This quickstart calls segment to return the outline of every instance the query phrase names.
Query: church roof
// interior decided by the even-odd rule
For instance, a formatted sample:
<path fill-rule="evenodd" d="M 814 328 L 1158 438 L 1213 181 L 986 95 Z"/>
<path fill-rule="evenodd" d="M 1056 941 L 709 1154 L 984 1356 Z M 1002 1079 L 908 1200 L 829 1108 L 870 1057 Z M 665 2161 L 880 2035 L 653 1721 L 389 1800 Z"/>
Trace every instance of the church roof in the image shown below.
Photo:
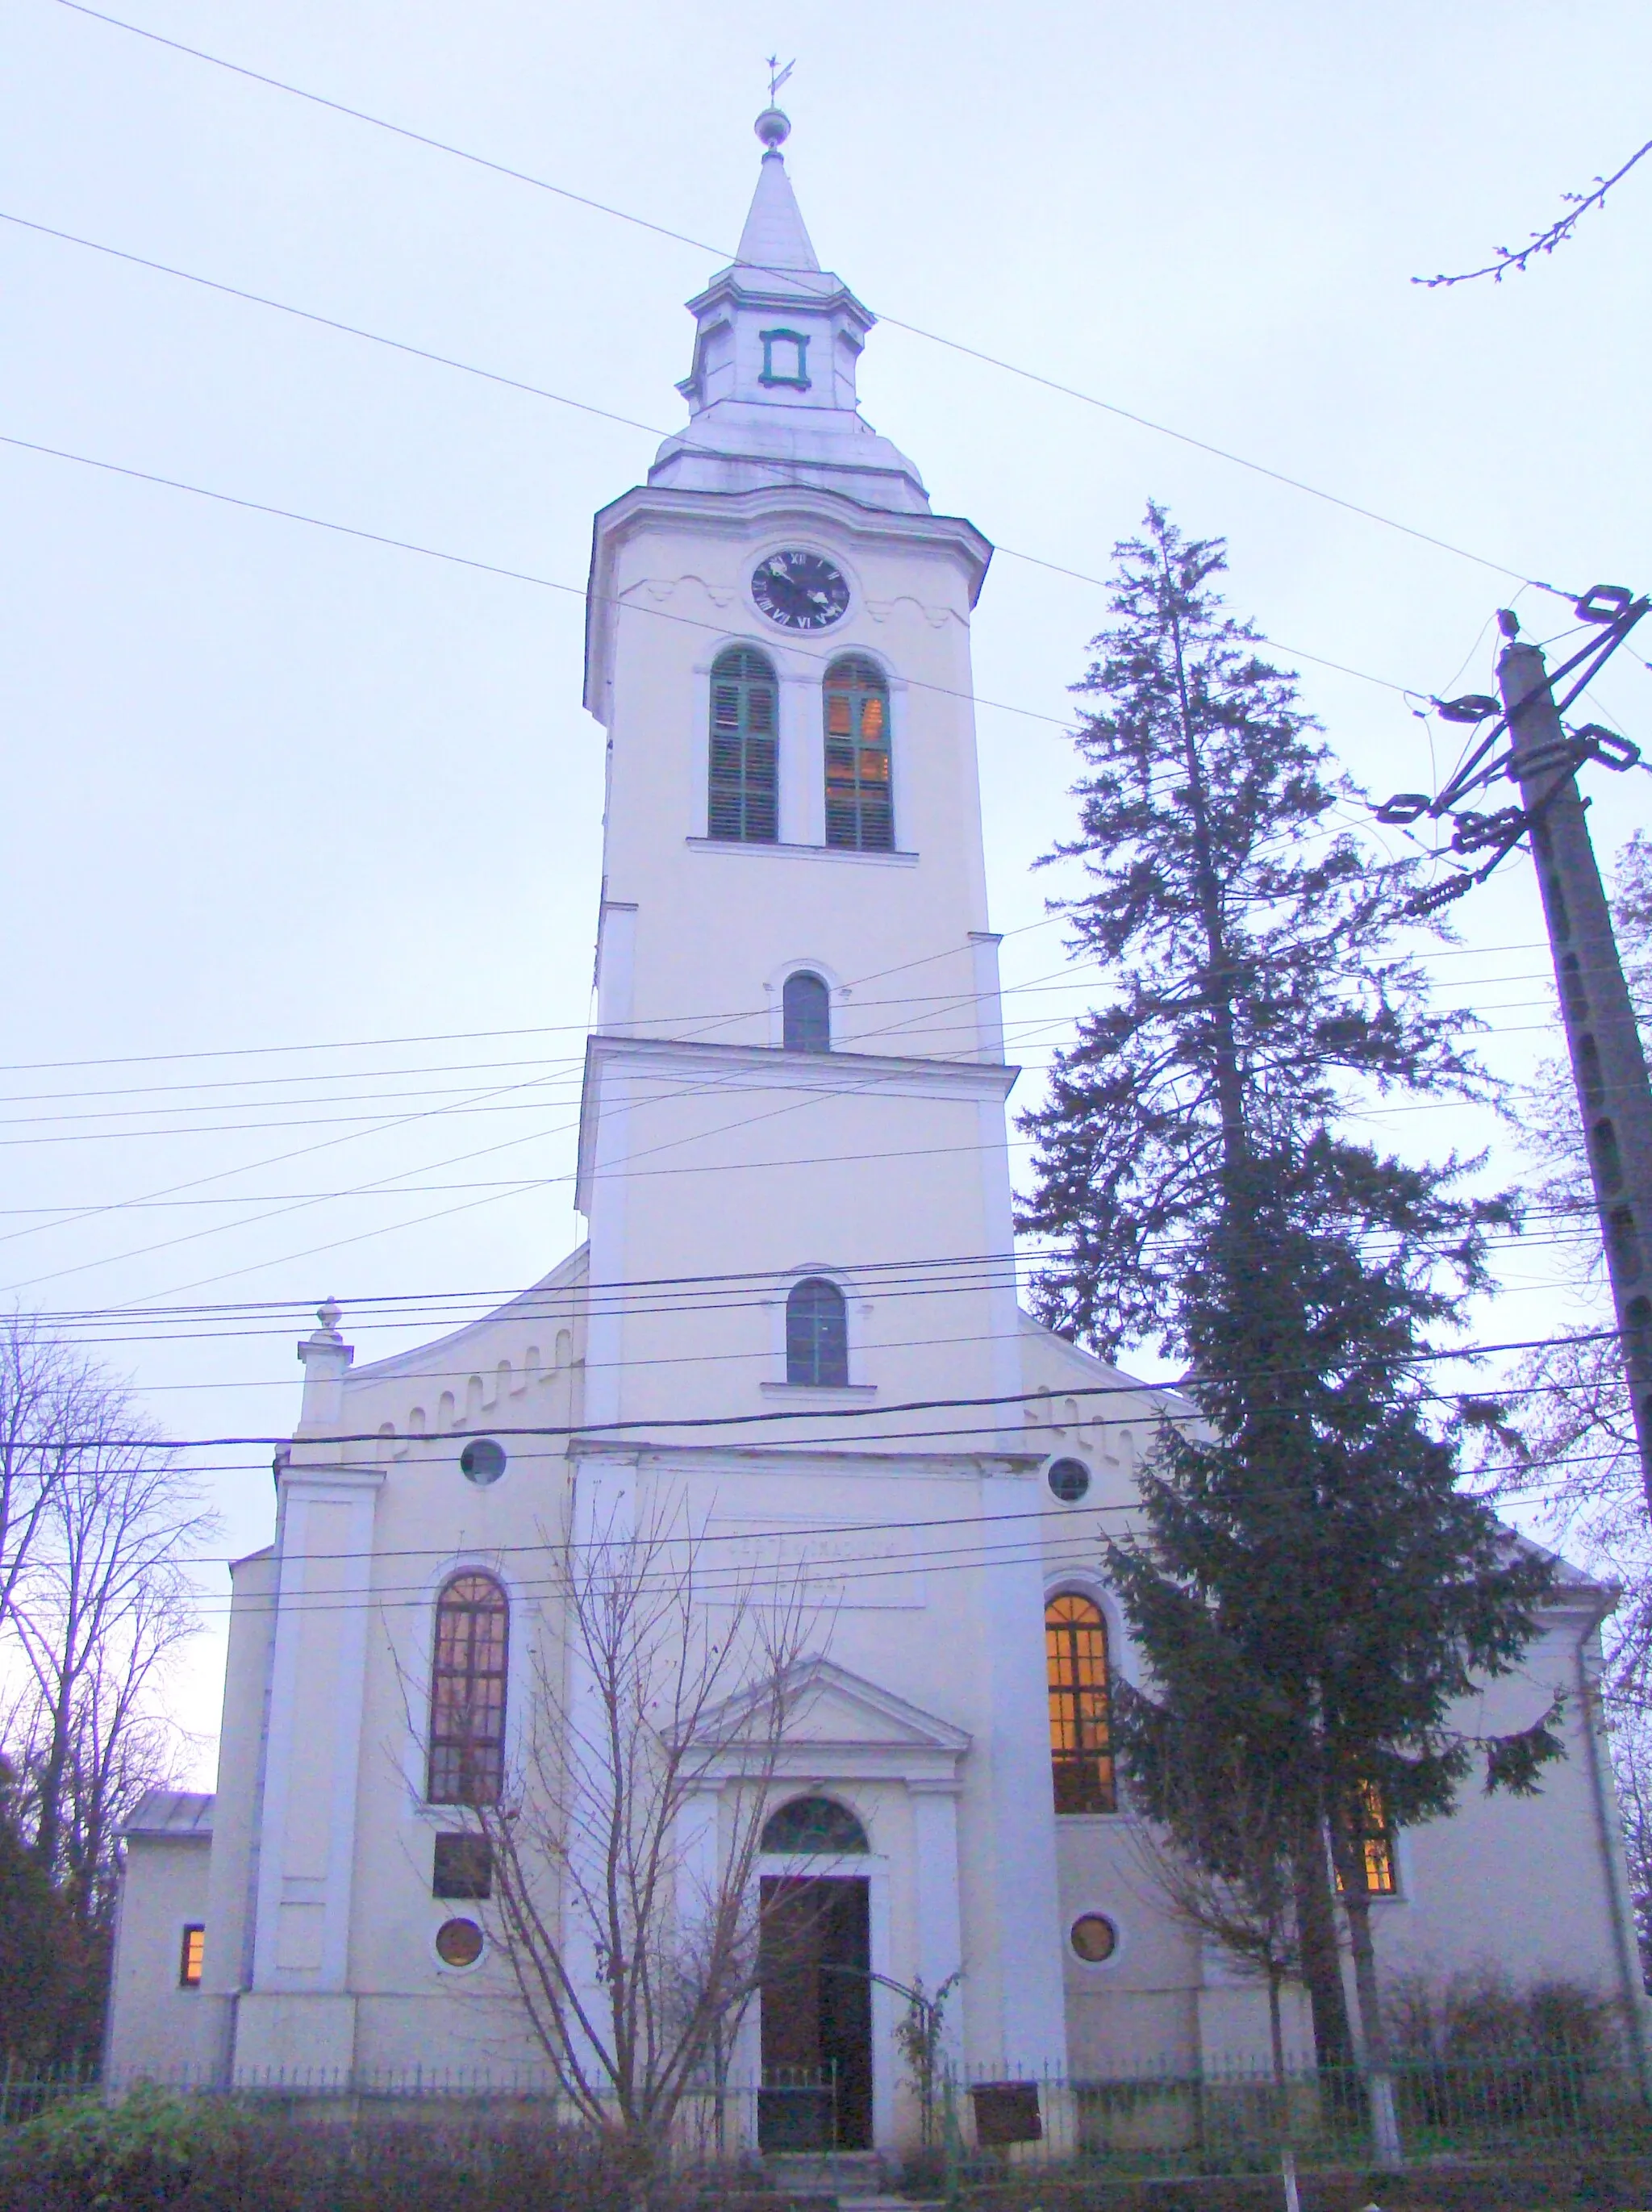
<path fill-rule="evenodd" d="M 154 1790 L 146 1792 L 120 1827 L 122 1838 L 141 1838 L 185 1840 L 210 1840 L 216 1798 L 212 1794 Z"/>

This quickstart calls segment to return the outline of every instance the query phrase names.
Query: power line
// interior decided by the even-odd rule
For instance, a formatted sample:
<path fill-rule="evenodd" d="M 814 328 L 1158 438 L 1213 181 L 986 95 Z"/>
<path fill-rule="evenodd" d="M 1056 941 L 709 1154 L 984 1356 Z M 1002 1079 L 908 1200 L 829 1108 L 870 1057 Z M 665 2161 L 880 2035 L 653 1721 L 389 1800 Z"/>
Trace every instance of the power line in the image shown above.
<path fill-rule="evenodd" d="M 1186 1385 L 1131 1382 L 1064 1386 L 1057 1392 L 1039 1391 L 910 1400 L 884 1406 L 765 1411 L 754 1413 L 684 1416 L 657 1413 L 628 1419 L 569 1425 L 500 1425 L 485 1431 L 496 1437 L 581 1438 L 642 1430 L 659 1432 L 775 1425 L 799 1422 L 847 1422 L 884 1419 L 908 1412 L 973 1410 L 1042 1402 L 1050 1396 L 1077 1399 L 1147 1395 L 1176 1399 L 1184 1387 L 1243 1382 L 1256 1376 L 1237 1372 L 1219 1377 L 1199 1377 Z M 1582 1334 L 1374 1356 L 1357 1364 L 1376 1368 L 1405 1367 L 1617 1339 L 1616 1328 Z M 37 1449 L 191 1450 L 288 1445 L 294 1439 L 288 1435 L 226 1435 L 193 1440 L 147 1437 L 55 1438 Z M 388 1440 L 382 1431 L 333 1433 L 304 1441 L 328 1446 L 350 1444 L 381 1445 Z M 1274 1380 L 1318 1370 L 1271 1368 L 1255 1372 Z"/>
<path fill-rule="evenodd" d="M 489 368 L 240 287 L 0 210 L 0 220 L 48 238 L 64 242 L 347 336 L 615 423 L 675 444 L 678 453 L 714 459 L 723 458 L 715 448 L 702 447 L 662 426 L 652 424 Z M 1269 640 L 1278 651 L 1369 683 L 1408 698 L 1429 696 L 1427 693 L 1276 640 Z M 993 540 L 995 553 L 1100 589 L 1108 589 L 1108 580 Z"/>
<path fill-rule="evenodd" d="M 884 313 L 878 319 L 894 328 L 1163 436 L 1439 550 L 1558 598 L 1573 600 L 1578 596 L 1354 501 L 999 356 Z M 58 0 L 58 5 L 313 105 L 523 184 L 728 263 L 738 258 L 720 247 L 517 168 L 163 35 L 86 5 L 84 0 Z"/>

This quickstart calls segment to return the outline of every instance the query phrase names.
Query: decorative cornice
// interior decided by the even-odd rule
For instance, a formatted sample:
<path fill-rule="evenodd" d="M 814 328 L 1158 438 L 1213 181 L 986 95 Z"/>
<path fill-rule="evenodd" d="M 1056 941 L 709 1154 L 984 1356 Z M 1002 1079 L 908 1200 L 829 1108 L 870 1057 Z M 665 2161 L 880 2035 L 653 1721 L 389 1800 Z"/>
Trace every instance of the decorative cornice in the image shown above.
<path fill-rule="evenodd" d="M 574 1205 L 589 1217 L 604 1079 L 610 1068 L 646 1079 L 682 1079 L 731 1091 L 773 1091 L 999 1102 L 1005 1100 L 1021 1073 L 1019 1066 L 994 1063 L 842 1052 L 801 1053 L 780 1048 L 624 1036 L 598 1031 L 587 1039 L 580 1117 Z"/>

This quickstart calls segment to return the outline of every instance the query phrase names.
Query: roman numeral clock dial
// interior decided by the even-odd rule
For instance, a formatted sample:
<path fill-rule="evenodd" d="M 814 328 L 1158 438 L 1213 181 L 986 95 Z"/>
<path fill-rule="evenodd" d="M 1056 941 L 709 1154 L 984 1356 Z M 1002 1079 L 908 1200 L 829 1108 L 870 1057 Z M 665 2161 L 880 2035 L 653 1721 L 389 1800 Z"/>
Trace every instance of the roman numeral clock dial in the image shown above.
<path fill-rule="evenodd" d="M 773 554 L 759 564 L 752 577 L 751 593 L 755 605 L 766 617 L 782 629 L 799 632 L 822 631 L 839 622 L 849 608 L 850 589 L 841 572 L 825 557 L 803 550 L 786 550 Z"/>

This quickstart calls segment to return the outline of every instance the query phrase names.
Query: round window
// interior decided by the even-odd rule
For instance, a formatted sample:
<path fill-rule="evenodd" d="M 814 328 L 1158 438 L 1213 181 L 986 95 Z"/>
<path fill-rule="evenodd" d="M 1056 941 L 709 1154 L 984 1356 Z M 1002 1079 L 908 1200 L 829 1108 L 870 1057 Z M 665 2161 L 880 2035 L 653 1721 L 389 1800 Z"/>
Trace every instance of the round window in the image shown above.
<path fill-rule="evenodd" d="M 1051 1491 L 1060 1502 L 1071 1504 L 1078 1502 L 1088 1493 L 1091 1479 L 1089 1468 L 1083 1462 L 1071 1457 L 1057 1459 L 1049 1468 L 1047 1479 Z"/>
<path fill-rule="evenodd" d="M 1107 1917 L 1096 1913 L 1086 1913 L 1075 1921 L 1070 1931 L 1070 1941 L 1073 1951 L 1079 1959 L 1088 1963 L 1103 1963 L 1113 1955 L 1117 1947 L 1118 1937 L 1115 1925 Z"/>
<path fill-rule="evenodd" d="M 469 1442 L 460 1453 L 459 1463 L 464 1477 L 478 1486 L 488 1486 L 497 1481 L 506 1470 L 507 1456 L 504 1448 L 492 1437 L 479 1437 Z"/>
<path fill-rule="evenodd" d="M 481 1957 L 484 1945 L 483 1931 L 477 1923 L 467 1918 L 456 1917 L 445 1922 L 438 1930 L 435 1939 L 435 1950 L 443 1965 L 461 1969 L 474 1966 Z"/>

